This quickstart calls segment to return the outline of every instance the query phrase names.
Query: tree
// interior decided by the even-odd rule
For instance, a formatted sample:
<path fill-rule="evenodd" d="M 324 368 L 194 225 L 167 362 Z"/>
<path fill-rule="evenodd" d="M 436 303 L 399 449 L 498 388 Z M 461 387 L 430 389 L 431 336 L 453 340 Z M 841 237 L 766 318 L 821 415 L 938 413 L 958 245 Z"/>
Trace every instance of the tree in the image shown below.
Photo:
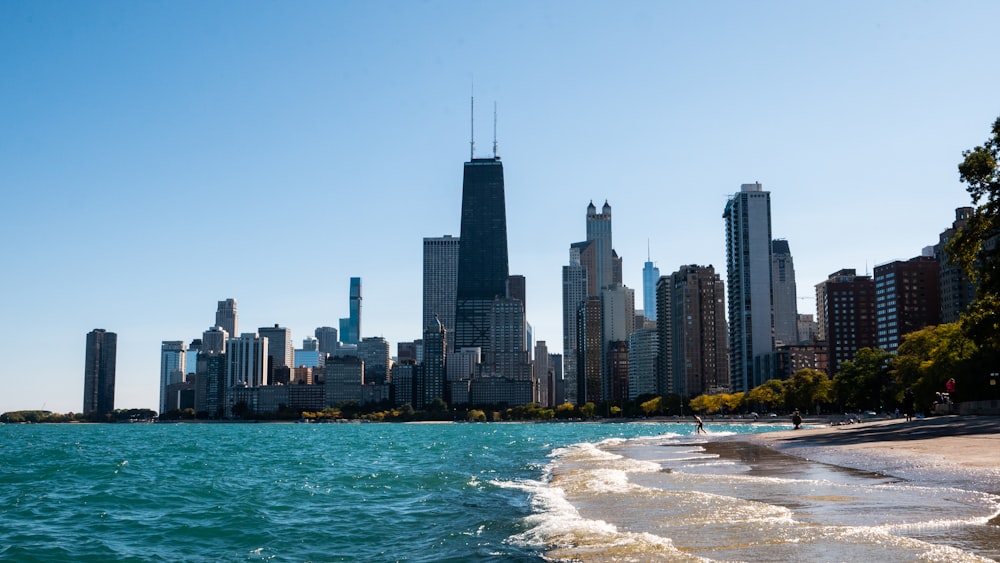
<path fill-rule="evenodd" d="M 894 355 L 881 349 L 861 348 L 856 352 L 854 360 L 841 363 L 839 373 L 834 377 L 833 388 L 839 403 L 847 410 L 876 410 L 885 406 L 886 399 L 895 395 L 895 386 L 890 387 L 890 373 Z"/>
<path fill-rule="evenodd" d="M 783 381 L 775 379 L 771 379 L 756 387 L 750 391 L 748 396 L 750 403 L 763 406 L 769 409 L 784 404 L 785 400 L 785 386 Z"/>
<path fill-rule="evenodd" d="M 649 400 L 641 403 L 640 407 L 646 416 L 652 416 L 657 413 L 660 409 L 661 405 L 661 397 L 656 397 Z"/>
<path fill-rule="evenodd" d="M 964 228 L 960 229 L 948 243 L 946 248 L 953 262 L 960 265 L 976 285 L 977 297 L 962 317 L 963 330 L 982 347 L 1000 348 L 1000 245 L 997 240 L 1000 235 L 1000 152 L 1000 117 L 992 125 L 991 136 L 984 144 L 962 153 L 963 160 L 958 166 L 960 180 L 967 185 L 967 190 L 976 209 Z"/>
<path fill-rule="evenodd" d="M 790 379 L 785 382 L 785 407 L 789 410 L 800 409 L 805 412 L 816 406 L 818 411 L 818 405 L 830 402 L 832 395 L 832 383 L 825 372 L 811 369 L 802 369 L 795 373 Z"/>
<path fill-rule="evenodd" d="M 962 330 L 959 322 L 929 327 L 905 335 L 897 351 L 897 357 L 894 363 L 893 375 L 897 388 L 896 401 L 901 401 L 903 392 L 909 387 L 914 394 L 916 410 L 926 410 L 936 397 L 935 393 L 943 391 L 948 378 L 955 378 L 960 389 L 974 389 L 977 385 L 977 374 L 975 360 L 978 354 L 977 346 Z"/>

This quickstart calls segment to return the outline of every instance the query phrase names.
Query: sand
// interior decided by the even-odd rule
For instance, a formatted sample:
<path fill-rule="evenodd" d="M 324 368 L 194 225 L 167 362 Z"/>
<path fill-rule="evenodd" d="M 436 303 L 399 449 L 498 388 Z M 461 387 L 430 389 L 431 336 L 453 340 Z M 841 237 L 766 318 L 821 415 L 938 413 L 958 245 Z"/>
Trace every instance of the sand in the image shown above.
<path fill-rule="evenodd" d="M 915 419 L 909 422 L 902 419 L 877 420 L 840 426 L 810 425 L 808 421 L 803 429 L 751 435 L 748 440 L 797 457 L 909 479 L 917 478 L 952 482 L 955 486 L 1000 495 L 1000 417 L 976 416 L 942 416 L 926 419 Z"/>

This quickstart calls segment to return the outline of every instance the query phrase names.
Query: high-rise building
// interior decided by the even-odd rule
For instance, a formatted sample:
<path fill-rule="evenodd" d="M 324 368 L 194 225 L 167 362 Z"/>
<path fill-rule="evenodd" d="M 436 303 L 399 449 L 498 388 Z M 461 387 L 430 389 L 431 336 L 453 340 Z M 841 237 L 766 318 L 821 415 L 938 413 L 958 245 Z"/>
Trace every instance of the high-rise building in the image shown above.
<path fill-rule="evenodd" d="M 260 336 L 256 333 L 244 333 L 237 337 L 231 337 L 227 343 L 227 375 L 226 388 L 237 387 L 256 387 L 270 384 L 267 379 L 268 345 L 268 338 Z"/>
<path fill-rule="evenodd" d="M 484 371 L 491 376 L 505 377 L 517 381 L 530 381 L 532 372 L 526 336 L 524 309 L 523 303 L 518 299 L 507 297 L 494 299 L 490 320 L 491 324 L 492 344 L 491 350 L 485 356 Z"/>
<path fill-rule="evenodd" d="M 448 340 L 449 349 L 454 349 L 455 306 L 456 307 L 460 238 L 449 235 L 441 237 L 423 239 L 423 306 L 422 327 L 428 327 L 435 323 L 435 316 L 445 327 Z"/>
<path fill-rule="evenodd" d="M 642 395 L 658 395 L 657 374 L 658 340 L 658 334 L 656 328 L 643 328 L 637 330 L 629 336 L 628 349 L 628 397 L 631 401 Z"/>
<path fill-rule="evenodd" d="M 723 390 L 730 386 L 729 367 L 727 356 L 727 331 L 725 313 L 724 284 L 712 266 L 687 265 L 682 267 L 671 275 L 670 315 L 657 322 L 670 324 L 671 348 L 672 356 L 673 392 L 688 397 Z"/>
<path fill-rule="evenodd" d="M 643 271 L 643 314 L 647 320 L 655 321 L 658 320 L 656 306 L 656 284 L 660 276 L 659 270 L 650 259 L 647 252 L 647 260 L 644 264 Z"/>
<path fill-rule="evenodd" d="M 238 319 L 236 298 L 229 298 L 223 301 L 219 301 L 216 313 L 215 322 L 215 326 L 222 327 L 230 336 L 234 336 L 238 334 Z"/>
<path fill-rule="evenodd" d="M 315 329 L 314 334 L 318 342 L 318 349 L 322 358 L 328 355 L 335 355 L 338 347 L 338 329 L 331 327 L 319 327 Z"/>
<path fill-rule="evenodd" d="M 467 347 L 480 347 L 486 356 L 491 352 L 490 322 L 494 299 L 505 297 L 507 281 L 509 277 L 503 167 L 499 157 L 473 158 L 464 165 L 463 190 L 458 275 L 456 288 L 455 333 L 454 341 L 456 349 Z"/>
<path fill-rule="evenodd" d="M 358 345 L 358 356 L 365 362 L 365 380 L 366 384 L 383 384 L 387 381 L 391 364 L 390 344 L 384 337 L 364 337 Z"/>
<path fill-rule="evenodd" d="M 797 323 L 798 327 L 798 342 L 810 342 L 819 340 L 818 333 L 818 324 L 813 315 L 811 314 L 799 314 Z"/>
<path fill-rule="evenodd" d="M 613 274 L 612 216 L 611 207 L 606 200 L 601 213 L 597 213 L 596 208 L 591 200 L 587 208 L 586 227 L 587 241 L 592 241 L 595 246 L 595 253 L 596 263 L 593 273 L 597 291 L 614 283 Z"/>
<path fill-rule="evenodd" d="M 672 333 L 671 310 L 672 276 L 666 275 L 659 278 L 656 284 L 656 303 L 658 320 L 656 328 L 658 336 L 658 346 L 656 372 L 657 395 L 663 396 L 676 392 L 672 372 L 673 363 L 672 348 Z"/>
<path fill-rule="evenodd" d="M 226 342 L 230 335 L 225 329 L 219 326 L 213 326 L 203 332 L 202 343 L 202 351 L 207 352 L 212 352 L 218 354 L 224 354 L 226 350 Z"/>
<path fill-rule="evenodd" d="M 774 337 L 776 344 L 794 344 L 799 341 L 798 332 L 797 296 L 795 274 L 793 261 L 788 242 L 782 239 L 772 240 L 771 276 L 773 309 Z"/>
<path fill-rule="evenodd" d="M 742 184 L 741 191 L 728 200 L 723 214 L 726 224 L 726 241 L 728 296 L 729 348 L 731 387 L 733 392 L 747 391 L 764 382 L 754 380 L 754 356 L 770 354 L 774 347 L 772 308 L 772 281 L 770 192 L 763 191 L 761 183 Z"/>
<path fill-rule="evenodd" d="M 534 401 L 544 406 L 555 406 L 553 399 L 555 395 L 553 372 L 549 363 L 549 356 L 546 341 L 540 340 L 536 342 L 534 349 L 534 360 L 532 363 L 534 386 Z"/>
<path fill-rule="evenodd" d="M 828 343 L 828 362 L 831 375 L 836 375 L 842 362 L 854 360 L 857 350 L 864 348 L 876 348 L 876 333 L 875 284 L 871 276 L 858 276 L 855 269 L 843 269 L 830 275 L 829 278 L 816 286 L 817 302 L 817 315 L 820 320 L 820 329 Z"/>
<path fill-rule="evenodd" d="M 975 298 L 975 287 L 968 275 L 960 265 L 951 263 L 951 255 L 946 251 L 946 246 L 959 230 L 966 226 L 974 211 L 973 207 L 962 207 L 955 210 L 955 220 L 951 227 L 942 232 L 939 236 L 939 243 L 934 246 L 934 253 L 939 263 L 941 319 L 941 323 L 952 323 L 958 321 L 961 314 L 965 311 Z"/>
<path fill-rule="evenodd" d="M 635 300 L 633 290 L 620 284 L 614 284 L 601 290 L 602 362 L 602 396 L 604 400 L 610 399 L 619 400 L 627 398 L 628 388 L 628 338 L 635 330 L 634 304 Z"/>
<path fill-rule="evenodd" d="M 168 386 L 183 383 L 186 370 L 187 344 L 183 341 L 162 341 L 161 346 L 160 399 L 159 410 L 161 414 L 168 410 L 167 405 L 168 399 L 167 394 Z"/>
<path fill-rule="evenodd" d="M 361 304 L 362 300 L 361 287 L 361 277 L 352 277 L 350 280 L 350 286 L 349 317 L 340 319 L 340 335 L 341 341 L 345 344 L 359 344 L 361 337 Z"/>
<path fill-rule="evenodd" d="M 86 339 L 83 414 L 95 413 L 100 414 L 110 413 L 114 411 L 117 335 L 102 329 L 95 329 L 88 333 Z"/>
<path fill-rule="evenodd" d="M 421 392 L 421 396 L 417 398 L 417 408 L 423 408 L 436 398 L 440 398 L 447 401 L 451 398 L 446 394 L 447 360 L 447 330 L 443 324 L 438 320 L 425 327 L 423 335 L 424 345 L 423 363 L 418 373 L 418 383 L 417 387 Z"/>
<path fill-rule="evenodd" d="M 210 350 L 204 350 L 196 356 L 196 402 L 195 411 L 211 418 L 222 418 L 225 414 L 226 396 L 226 373 L 227 367 L 225 354 Z"/>
<path fill-rule="evenodd" d="M 940 316 L 941 312 L 939 278 L 939 262 L 934 256 L 919 256 L 906 261 L 896 261 L 876 266 L 874 270 L 876 316 L 876 338 L 878 347 L 889 352 L 895 352 L 902 342 L 902 336 L 929 326 L 940 324 Z"/>
<path fill-rule="evenodd" d="M 563 314 L 564 376 L 567 380 L 567 398 L 579 404 L 606 399 L 611 384 L 607 380 L 608 365 L 604 358 L 605 346 L 608 340 L 601 337 L 602 325 L 600 299 L 603 290 L 608 287 L 620 287 L 622 282 L 622 263 L 612 246 L 612 222 L 611 207 L 606 201 L 600 214 L 591 200 L 586 209 L 586 240 L 570 245 L 570 265 L 563 268 Z M 581 347 L 591 341 L 598 347 L 589 350 Z M 596 300 L 589 308 L 584 303 L 589 299 Z M 585 335 L 582 331 L 585 326 L 591 331 Z M 586 361 L 596 362 L 587 366 Z"/>
<path fill-rule="evenodd" d="M 290 369 L 294 367 L 294 346 L 290 328 L 282 327 L 276 322 L 272 327 L 260 327 L 257 332 L 260 337 L 267 339 L 268 345 L 268 362 L 267 366 L 268 374 L 267 381 L 273 384 L 275 372 L 282 368 Z"/>

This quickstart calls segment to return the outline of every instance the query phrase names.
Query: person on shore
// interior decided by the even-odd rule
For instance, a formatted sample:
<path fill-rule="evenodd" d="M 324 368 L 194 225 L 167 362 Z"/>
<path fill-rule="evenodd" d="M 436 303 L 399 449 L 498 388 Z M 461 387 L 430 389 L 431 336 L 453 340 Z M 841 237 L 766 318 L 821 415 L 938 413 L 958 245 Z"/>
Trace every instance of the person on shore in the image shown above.
<path fill-rule="evenodd" d="M 911 388 L 907 388 L 904 393 L 903 400 L 903 406 L 905 414 L 906 420 L 908 422 L 912 421 L 914 406 L 914 396 Z"/>
<path fill-rule="evenodd" d="M 803 420 L 797 408 L 792 415 L 792 420 L 795 430 L 800 429 Z"/>
<path fill-rule="evenodd" d="M 704 428 L 702 419 L 698 416 L 694 414 L 694 419 L 697 421 L 696 434 L 707 433 Z"/>

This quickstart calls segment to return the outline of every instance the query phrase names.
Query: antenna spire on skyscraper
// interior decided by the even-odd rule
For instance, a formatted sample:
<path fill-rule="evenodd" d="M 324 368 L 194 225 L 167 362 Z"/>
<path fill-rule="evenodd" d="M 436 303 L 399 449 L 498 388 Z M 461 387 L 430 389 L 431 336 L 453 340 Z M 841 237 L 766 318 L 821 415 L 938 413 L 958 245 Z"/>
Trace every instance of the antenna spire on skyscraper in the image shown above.
<path fill-rule="evenodd" d="M 497 128 L 497 104 L 495 100 L 494 105 L 493 138 L 493 155 L 494 159 L 498 158 Z"/>
<path fill-rule="evenodd" d="M 472 94 L 470 97 L 470 163 L 474 158 L 474 84 Z"/>

